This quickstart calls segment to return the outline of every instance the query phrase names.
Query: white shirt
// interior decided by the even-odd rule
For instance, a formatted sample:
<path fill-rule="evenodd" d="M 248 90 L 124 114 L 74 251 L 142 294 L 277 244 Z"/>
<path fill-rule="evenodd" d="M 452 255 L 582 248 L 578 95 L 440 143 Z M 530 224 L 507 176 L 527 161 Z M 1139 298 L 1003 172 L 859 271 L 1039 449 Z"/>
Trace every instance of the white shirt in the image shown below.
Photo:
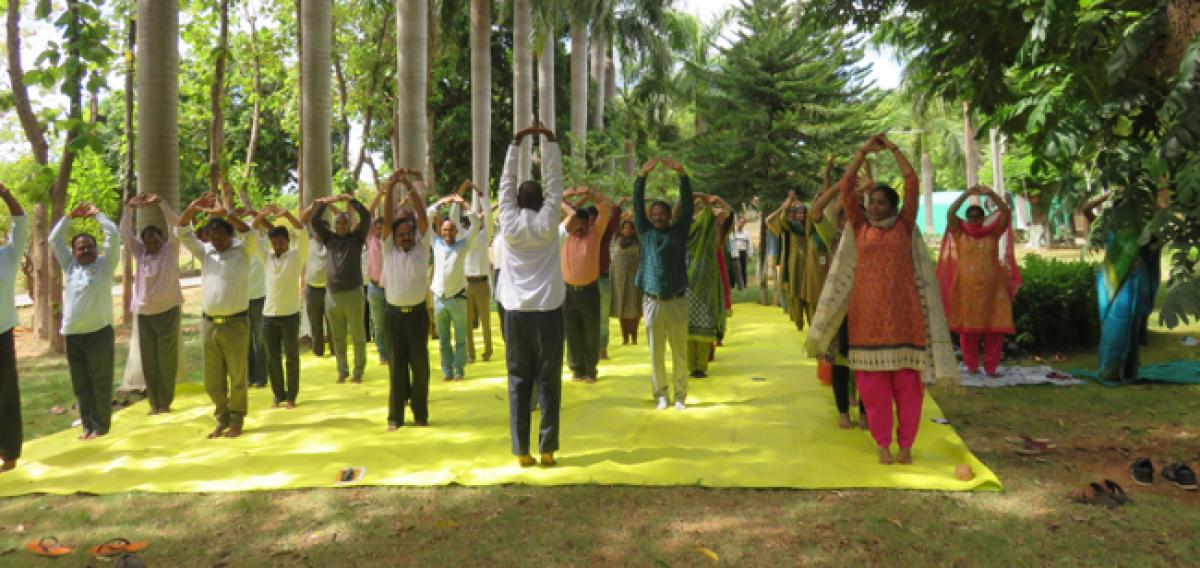
<path fill-rule="evenodd" d="M 735 254 L 744 251 L 748 253 L 751 251 L 751 242 L 749 233 L 744 229 L 740 230 L 736 229 L 730 233 L 730 251 Z"/>
<path fill-rule="evenodd" d="M 248 282 L 249 290 L 248 295 L 251 300 L 264 298 L 267 293 L 267 288 L 264 262 L 257 256 L 253 256 L 251 260 L 250 270 L 248 278 Z M 264 244 L 260 242 L 260 247 L 265 252 L 270 250 L 269 244 Z"/>
<path fill-rule="evenodd" d="M 27 215 L 12 216 L 13 226 L 9 241 L 0 247 L 0 333 L 6 333 L 20 323 L 15 303 L 15 278 L 19 270 L 21 259 L 27 250 L 29 233 Z"/>
<path fill-rule="evenodd" d="M 232 244 L 225 252 L 218 252 L 210 243 L 203 243 L 196 238 L 190 227 L 175 227 L 175 235 L 201 264 L 201 298 L 202 310 L 205 315 L 217 317 L 234 315 L 246 311 L 249 306 L 249 277 L 251 270 L 252 256 L 262 258 L 263 254 L 257 238 L 248 232 L 240 234 L 244 239 L 234 239 Z"/>
<path fill-rule="evenodd" d="M 310 234 L 309 239 L 310 244 L 308 250 L 304 273 L 304 281 L 309 286 L 317 288 L 325 288 L 327 281 L 327 275 L 326 268 L 328 252 L 325 246 L 315 236 Z"/>
<path fill-rule="evenodd" d="M 383 272 L 382 277 L 386 300 L 391 305 L 399 307 L 408 307 L 417 305 L 425 301 L 429 288 L 426 273 L 429 261 L 430 231 L 425 231 L 408 252 L 395 246 L 393 238 L 383 238 Z"/>
<path fill-rule="evenodd" d="M 489 248 L 490 232 L 487 226 L 487 219 L 481 220 L 477 217 L 472 217 L 471 222 L 472 226 L 479 225 L 476 237 L 470 244 L 466 253 L 466 260 L 464 266 L 464 272 L 467 277 L 486 277 L 490 271 Z M 481 207 L 486 211 L 487 204 L 485 200 Z"/>
<path fill-rule="evenodd" d="M 272 317 L 289 316 L 299 313 L 301 306 L 300 277 L 305 265 L 310 244 L 307 233 L 302 230 L 289 229 L 289 249 L 282 255 L 277 255 L 271 247 L 269 239 L 264 234 L 260 245 L 267 253 L 264 265 L 266 274 L 265 282 L 266 292 L 263 315 Z"/>
<path fill-rule="evenodd" d="M 553 142 L 544 141 L 541 145 L 544 200 L 542 207 L 538 212 L 517 207 L 517 162 L 519 146 L 510 146 L 501 178 L 499 196 L 500 236 L 505 242 L 500 269 L 497 297 L 506 310 L 523 311 L 550 311 L 561 307 L 565 297 L 565 285 L 561 274 L 559 228 L 560 206 L 563 189 L 562 168 L 559 146 Z"/>
<path fill-rule="evenodd" d="M 473 222 L 464 239 L 457 239 L 453 245 L 448 244 L 439 236 L 433 236 L 432 252 L 434 261 L 434 268 L 431 284 L 431 290 L 434 296 L 442 298 L 452 297 L 465 290 L 467 283 L 464 269 L 470 248 L 477 239 L 479 228 L 479 222 Z M 456 203 L 451 206 L 450 217 L 456 227 L 462 227 L 458 223 L 460 206 Z M 436 208 L 431 206 L 429 216 L 431 219 Z"/>
<path fill-rule="evenodd" d="M 63 292 L 63 314 L 60 332 L 64 335 L 85 334 L 98 331 L 113 324 L 112 291 L 113 275 L 120 256 L 121 239 L 116 225 L 102 213 L 94 216 L 105 234 L 105 241 L 96 259 L 91 264 L 81 265 L 76 260 L 64 236 L 72 220 L 64 215 L 49 234 L 51 249 L 64 273 Z"/>

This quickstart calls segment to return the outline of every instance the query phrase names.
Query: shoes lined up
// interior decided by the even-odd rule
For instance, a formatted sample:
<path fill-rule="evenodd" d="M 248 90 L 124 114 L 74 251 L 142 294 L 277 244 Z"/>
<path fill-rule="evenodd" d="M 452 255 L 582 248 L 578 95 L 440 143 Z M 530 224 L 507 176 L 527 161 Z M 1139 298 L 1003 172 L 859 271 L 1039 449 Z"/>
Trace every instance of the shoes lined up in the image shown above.
<path fill-rule="evenodd" d="M 1185 462 L 1176 462 L 1166 466 L 1159 472 L 1163 479 L 1184 490 L 1194 491 L 1198 489 L 1197 478 L 1192 469 Z M 1150 458 L 1143 457 L 1135 461 L 1131 466 L 1130 472 L 1133 480 L 1139 485 L 1152 485 L 1155 481 L 1155 468 Z"/>

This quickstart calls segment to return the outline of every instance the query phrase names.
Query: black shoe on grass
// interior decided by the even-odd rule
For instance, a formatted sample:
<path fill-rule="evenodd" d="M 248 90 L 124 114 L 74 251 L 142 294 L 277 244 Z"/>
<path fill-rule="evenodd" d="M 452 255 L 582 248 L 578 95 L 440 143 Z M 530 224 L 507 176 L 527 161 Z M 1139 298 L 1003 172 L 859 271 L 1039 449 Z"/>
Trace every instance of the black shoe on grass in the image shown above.
<path fill-rule="evenodd" d="M 1155 472 L 1152 461 L 1148 458 L 1140 458 L 1131 464 L 1130 472 L 1134 482 L 1139 485 L 1150 485 L 1154 482 Z"/>
<path fill-rule="evenodd" d="M 1178 462 L 1167 466 L 1162 469 L 1161 474 L 1163 478 L 1181 488 L 1187 490 L 1194 491 L 1198 489 L 1197 480 L 1195 474 L 1188 465 L 1182 462 Z"/>

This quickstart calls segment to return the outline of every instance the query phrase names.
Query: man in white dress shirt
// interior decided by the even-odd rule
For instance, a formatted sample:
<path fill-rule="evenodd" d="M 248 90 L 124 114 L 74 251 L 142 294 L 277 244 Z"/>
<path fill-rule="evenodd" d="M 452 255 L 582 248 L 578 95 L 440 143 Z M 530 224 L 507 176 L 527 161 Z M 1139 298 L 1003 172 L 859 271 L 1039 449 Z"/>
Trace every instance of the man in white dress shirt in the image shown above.
<path fill-rule="evenodd" d="M 434 270 L 431 280 L 431 291 L 435 302 L 434 312 L 440 347 L 441 368 L 444 380 L 463 380 L 467 358 L 467 282 L 465 274 L 465 263 L 468 251 L 478 235 L 479 223 L 471 223 L 465 239 L 458 238 L 461 233 L 459 222 L 461 207 L 466 202 L 458 194 L 451 194 L 430 205 L 426 218 L 433 217 L 442 204 L 451 203 L 449 215 L 439 222 L 438 233 L 432 240 L 432 252 L 434 259 Z"/>
<path fill-rule="evenodd" d="M 21 408 L 13 330 L 19 321 L 15 303 L 15 278 L 28 245 L 28 220 L 22 207 L 6 186 L 0 183 L 0 199 L 7 205 L 12 222 L 12 230 L 6 243 L 0 246 L 0 327 L 3 331 L 0 335 L 0 473 L 14 469 L 21 454 L 23 439 Z"/>
<path fill-rule="evenodd" d="M 559 211 L 563 190 L 560 152 L 553 132 L 540 126 L 518 130 L 509 149 L 501 179 L 499 196 L 500 228 L 499 238 L 505 240 L 497 296 L 505 308 L 506 352 L 509 383 L 510 426 L 513 452 L 522 468 L 536 464 L 530 453 L 531 393 L 536 386 L 541 417 L 539 444 L 542 466 L 555 465 L 554 453 L 559 448 L 559 419 L 564 339 L 563 305 L 565 288 L 560 266 Z M 531 134 L 542 134 L 541 163 L 545 192 L 536 182 L 526 181 L 517 186 L 517 166 L 521 140 Z"/>
<path fill-rule="evenodd" d="M 114 343 L 112 299 L 111 290 L 114 272 L 120 256 L 120 238 L 117 226 L 89 202 L 84 202 L 58 221 L 49 236 L 52 251 L 63 272 L 63 312 L 61 332 L 65 337 L 68 364 L 72 383 L 78 403 L 83 431 L 79 439 L 88 440 L 107 434 L 111 425 L 114 363 Z M 106 237 L 103 254 L 97 255 L 98 243 L 90 234 L 80 233 L 73 236 L 68 247 L 64 238 L 72 219 L 82 219 L 95 217 Z"/>
<path fill-rule="evenodd" d="M 383 283 L 387 301 L 384 335 L 388 342 L 390 389 L 388 411 L 388 431 L 394 431 L 405 424 L 405 406 L 411 406 L 415 425 L 428 426 L 429 359 L 428 346 L 429 317 L 426 302 L 429 285 L 426 275 L 430 249 L 429 227 L 424 206 L 420 202 L 420 194 L 406 177 L 414 171 L 401 168 L 385 185 L 384 209 L 387 232 L 383 241 Z M 409 206 L 396 215 L 392 189 L 398 184 L 402 184 L 408 189 L 402 206 Z"/>
<path fill-rule="evenodd" d="M 259 245 L 267 253 L 264 265 L 266 294 L 263 309 L 263 330 L 267 372 L 274 397 L 273 408 L 284 405 L 289 409 L 295 408 L 300 378 L 299 351 L 299 336 L 301 303 L 300 280 L 310 245 L 304 226 L 290 211 L 278 206 L 268 206 L 261 209 L 253 224 L 265 232 L 265 241 Z M 283 216 L 292 227 L 273 226 L 268 219 L 272 216 Z"/>
<path fill-rule="evenodd" d="M 228 212 L 213 195 L 207 194 L 191 202 L 180 218 L 174 234 L 201 264 L 202 343 L 203 347 L 205 389 L 214 404 L 217 423 L 209 438 L 227 437 L 234 438 L 241 436 L 248 407 L 247 383 L 248 379 L 249 321 L 249 276 L 253 256 L 263 257 L 262 249 L 246 224 L 232 215 L 226 218 Z M 202 212 L 210 215 L 207 225 L 209 242 L 203 243 L 196 238 L 189 226 L 196 215 Z"/>

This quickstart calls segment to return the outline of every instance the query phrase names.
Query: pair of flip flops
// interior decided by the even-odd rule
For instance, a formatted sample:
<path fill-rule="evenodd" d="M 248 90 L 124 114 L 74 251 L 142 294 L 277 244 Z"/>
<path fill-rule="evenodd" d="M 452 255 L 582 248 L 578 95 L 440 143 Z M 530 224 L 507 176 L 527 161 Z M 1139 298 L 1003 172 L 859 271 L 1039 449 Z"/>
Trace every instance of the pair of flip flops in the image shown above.
<path fill-rule="evenodd" d="M 114 557 L 129 553 L 136 553 L 148 548 L 148 542 L 134 542 L 124 538 L 117 538 L 96 546 L 91 547 L 88 552 L 93 557 L 100 557 L 107 558 Z M 65 556 L 73 552 L 74 548 L 63 545 L 56 537 L 51 536 L 27 543 L 26 550 L 39 556 L 53 558 Z"/>
<path fill-rule="evenodd" d="M 1076 503 L 1095 505 L 1103 505 L 1111 507 L 1127 505 L 1133 502 L 1121 486 L 1111 479 L 1106 479 L 1102 482 L 1093 482 L 1071 493 L 1069 498 Z"/>
<path fill-rule="evenodd" d="M 1015 436 L 1006 438 L 1006 441 L 1017 446 L 1016 452 L 1023 455 L 1040 455 L 1054 450 L 1058 447 L 1048 438 L 1037 438 L 1024 433 Z"/>

